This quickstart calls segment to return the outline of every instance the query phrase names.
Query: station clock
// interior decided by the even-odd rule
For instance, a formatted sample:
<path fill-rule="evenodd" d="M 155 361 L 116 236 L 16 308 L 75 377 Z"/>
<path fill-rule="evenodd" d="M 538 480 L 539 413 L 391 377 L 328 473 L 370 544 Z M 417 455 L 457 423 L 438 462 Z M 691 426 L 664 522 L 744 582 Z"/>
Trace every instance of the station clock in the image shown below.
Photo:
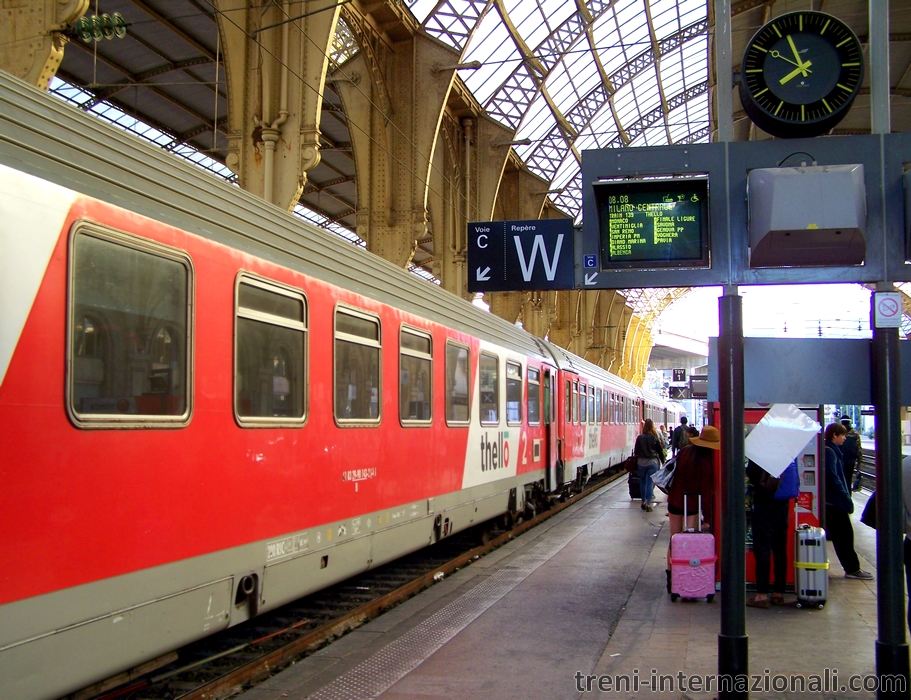
<path fill-rule="evenodd" d="M 863 58 L 861 44 L 851 29 L 839 19 L 825 13 L 810 11 L 799 11 L 784 14 L 765 24 L 748 43 L 742 59 L 739 92 L 744 110 L 754 123 L 769 134 L 784 138 L 811 137 L 823 134 L 839 123 L 846 114 L 859 90 L 863 77 Z"/>

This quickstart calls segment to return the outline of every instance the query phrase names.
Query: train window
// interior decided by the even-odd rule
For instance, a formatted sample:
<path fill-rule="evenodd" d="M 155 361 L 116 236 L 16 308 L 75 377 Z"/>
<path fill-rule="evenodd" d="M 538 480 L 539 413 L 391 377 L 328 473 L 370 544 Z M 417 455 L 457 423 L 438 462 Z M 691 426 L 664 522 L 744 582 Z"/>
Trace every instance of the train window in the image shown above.
<path fill-rule="evenodd" d="M 142 427 L 176 427 L 188 424 L 191 413 L 191 385 L 193 269 L 190 257 L 181 251 L 123 233 L 81 225 L 76 228 L 71 242 L 70 301 L 68 344 L 67 408 L 72 422 L 81 428 Z"/>
<path fill-rule="evenodd" d="M 572 415 L 573 395 L 571 389 L 571 381 L 566 379 L 565 386 L 564 404 L 565 408 L 565 417 L 564 421 L 567 425 L 572 422 Z"/>
<path fill-rule="evenodd" d="M 469 351 L 468 347 L 447 342 L 446 353 L 446 418 L 448 424 L 467 424 L 470 418 L 469 393 Z"/>
<path fill-rule="evenodd" d="M 400 387 L 399 396 L 400 420 L 404 425 L 429 424 L 432 419 L 432 340 L 430 335 L 403 326 L 400 332 L 400 365 L 399 369 Z"/>
<path fill-rule="evenodd" d="M 602 389 L 598 388 L 596 391 L 596 400 L 595 398 L 596 413 L 595 420 L 596 424 L 602 423 Z"/>
<path fill-rule="evenodd" d="M 528 392 L 527 399 L 527 407 L 528 421 L 529 425 L 540 425 L 540 409 L 541 405 L 540 384 L 540 373 L 538 369 L 528 368 L 527 373 Z"/>
<path fill-rule="evenodd" d="M 543 399 L 544 403 L 543 408 L 543 413 L 545 425 L 550 425 L 554 420 L 552 404 L 551 373 L 545 370 L 543 388 Z"/>
<path fill-rule="evenodd" d="M 507 424 L 521 424 L 522 420 L 522 393 L 523 389 L 522 380 L 522 369 L 519 364 L 511 362 L 506 362 L 506 414 Z"/>
<path fill-rule="evenodd" d="M 572 424 L 578 424 L 579 420 L 579 383 L 577 380 L 573 382 L 572 390 L 573 394 L 572 403 Z"/>
<path fill-rule="evenodd" d="M 482 424 L 497 424 L 499 420 L 498 369 L 498 357 L 483 352 L 480 357 L 479 375 L 480 379 L 480 418 Z"/>
<path fill-rule="evenodd" d="M 579 420 L 583 425 L 587 420 L 587 389 L 585 384 L 579 383 Z"/>
<path fill-rule="evenodd" d="M 238 277 L 236 290 L 235 370 L 234 407 L 237 423 L 245 427 L 300 426 L 305 420 L 305 405 L 307 330 L 307 301 L 300 291 L 244 274 Z"/>
<path fill-rule="evenodd" d="M 335 418 L 339 424 L 379 424 L 381 415 L 381 360 L 380 323 L 377 317 L 339 306 L 335 315 L 335 363 L 334 406 Z"/>
<path fill-rule="evenodd" d="M 590 424 L 594 423 L 595 415 L 595 388 L 589 385 L 588 419 L 588 421 Z"/>

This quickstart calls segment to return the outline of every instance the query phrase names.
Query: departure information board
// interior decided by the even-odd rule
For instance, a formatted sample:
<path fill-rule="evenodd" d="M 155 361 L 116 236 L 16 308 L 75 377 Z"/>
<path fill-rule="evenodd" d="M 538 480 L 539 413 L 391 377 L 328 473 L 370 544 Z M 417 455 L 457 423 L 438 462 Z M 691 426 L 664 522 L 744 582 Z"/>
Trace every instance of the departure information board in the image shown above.
<path fill-rule="evenodd" d="M 602 270 L 637 268 L 700 268 L 709 266 L 708 181 L 704 178 L 595 182 L 594 189 L 598 212 Z"/>

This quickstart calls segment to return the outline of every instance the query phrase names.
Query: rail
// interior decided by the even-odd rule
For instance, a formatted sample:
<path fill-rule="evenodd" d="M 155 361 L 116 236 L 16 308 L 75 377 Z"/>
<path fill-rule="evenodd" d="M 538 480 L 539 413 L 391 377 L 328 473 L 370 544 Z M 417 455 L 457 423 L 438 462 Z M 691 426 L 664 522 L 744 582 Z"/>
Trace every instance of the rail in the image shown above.
<path fill-rule="evenodd" d="M 109 680 L 68 697 L 64 700 L 114 700 L 120 698 L 141 698 L 145 700 L 217 700 L 235 695 L 240 689 L 261 682 L 285 667 L 385 612 L 450 574 L 503 545 L 600 488 L 627 475 L 621 471 L 592 479 L 581 492 L 507 531 L 474 528 L 379 568 L 197 642 L 177 652 L 177 659 L 167 666 L 117 687 Z"/>

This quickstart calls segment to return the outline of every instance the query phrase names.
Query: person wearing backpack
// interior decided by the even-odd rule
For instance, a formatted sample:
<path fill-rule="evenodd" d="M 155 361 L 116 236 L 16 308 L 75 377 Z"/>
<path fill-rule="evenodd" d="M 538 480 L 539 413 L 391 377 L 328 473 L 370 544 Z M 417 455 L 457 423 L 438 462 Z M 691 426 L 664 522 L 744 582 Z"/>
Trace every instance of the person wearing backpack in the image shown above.
<path fill-rule="evenodd" d="M 860 467 L 863 452 L 860 439 L 860 435 L 856 429 L 852 427 L 851 419 L 847 416 L 843 416 L 840 421 L 846 428 L 847 432 L 845 441 L 841 447 L 843 455 L 845 479 L 851 491 L 858 491 L 860 488 Z"/>
<path fill-rule="evenodd" d="M 671 436 L 671 442 L 672 454 L 676 455 L 679 450 L 688 445 L 688 439 L 686 431 L 687 425 L 687 420 L 686 416 L 681 416 L 680 423 L 674 430 Z"/>
<path fill-rule="evenodd" d="M 793 498 L 799 494 L 799 479 L 796 460 L 792 461 L 778 478 L 772 476 L 750 459 L 746 471 L 753 488 L 752 535 L 756 575 L 756 594 L 746 601 L 746 606 L 767 609 L 771 604 L 783 606 L 788 563 L 787 554 L 788 520 Z M 770 598 L 770 559 L 774 559 L 774 580 L 773 591 Z"/>

